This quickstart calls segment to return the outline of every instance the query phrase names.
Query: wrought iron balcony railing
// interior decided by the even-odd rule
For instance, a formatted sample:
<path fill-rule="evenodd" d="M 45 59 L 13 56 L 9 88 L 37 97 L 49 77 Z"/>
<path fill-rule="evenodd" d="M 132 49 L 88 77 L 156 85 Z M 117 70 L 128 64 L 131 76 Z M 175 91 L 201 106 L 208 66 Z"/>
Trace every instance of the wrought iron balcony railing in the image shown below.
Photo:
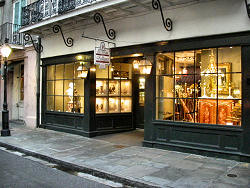
<path fill-rule="evenodd" d="M 2 45 L 7 37 L 10 44 L 19 45 L 23 46 L 24 44 L 24 37 L 23 39 L 24 34 L 19 32 L 19 30 L 21 27 L 21 25 L 14 24 L 10 23 L 6 23 L 0 26 L 0 41 Z"/>
<path fill-rule="evenodd" d="M 45 19 L 55 16 L 63 14 L 71 10 L 77 9 L 83 7 L 102 1 L 106 1 L 104 0 L 39 0 L 22 8 L 22 20 L 21 22 L 22 26 L 25 26 L 37 23 Z"/>

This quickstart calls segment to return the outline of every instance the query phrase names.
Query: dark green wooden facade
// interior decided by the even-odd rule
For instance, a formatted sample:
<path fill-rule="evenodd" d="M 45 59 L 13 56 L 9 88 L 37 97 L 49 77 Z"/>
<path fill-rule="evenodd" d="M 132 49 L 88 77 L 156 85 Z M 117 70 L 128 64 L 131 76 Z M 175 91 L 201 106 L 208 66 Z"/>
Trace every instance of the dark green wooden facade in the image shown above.
<path fill-rule="evenodd" d="M 186 50 L 192 50 L 206 48 L 237 46 L 241 46 L 242 50 L 242 119 L 242 127 L 211 125 L 200 125 L 181 122 L 171 122 L 159 120 L 155 120 L 155 88 L 155 63 L 154 61 L 151 75 L 146 76 L 145 102 L 144 139 L 143 146 L 168 149 L 212 156 L 216 156 L 245 161 L 250 161 L 250 115 L 250 78 L 250 32 L 243 32 L 237 33 L 204 37 L 184 39 L 173 41 L 169 41 L 164 44 L 160 42 L 112 49 L 112 56 L 122 56 L 137 53 L 142 53 L 146 56 L 156 57 L 156 53 L 163 52 L 172 52 Z M 42 122 L 41 127 L 70 132 L 90 137 L 103 134 L 112 133 L 120 131 L 132 130 L 135 128 L 134 123 L 134 113 L 95 115 L 95 73 L 90 73 L 85 82 L 85 114 L 81 115 L 64 113 L 46 112 L 46 98 L 45 96 L 46 86 L 45 82 L 46 78 L 46 65 L 52 63 L 60 63 L 74 61 L 75 54 L 72 55 L 43 59 L 43 91 Z"/>

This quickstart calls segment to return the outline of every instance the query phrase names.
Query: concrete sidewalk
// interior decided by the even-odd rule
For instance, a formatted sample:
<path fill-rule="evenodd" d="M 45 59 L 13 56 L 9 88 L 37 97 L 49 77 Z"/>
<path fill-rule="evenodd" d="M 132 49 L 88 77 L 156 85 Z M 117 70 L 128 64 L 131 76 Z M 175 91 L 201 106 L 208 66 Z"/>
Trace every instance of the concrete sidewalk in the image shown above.
<path fill-rule="evenodd" d="M 134 187 L 192 187 L 213 188 L 250 187 L 250 164 L 235 161 L 213 158 L 177 152 L 136 146 L 118 145 L 101 140 L 86 138 L 81 136 L 42 129 L 29 129 L 21 125 L 12 126 L 12 137 L 0 137 L 0 146 L 20 151 L 24 153 L 72 168 L 76 170 L 81 171 L 122 183 Z"/>

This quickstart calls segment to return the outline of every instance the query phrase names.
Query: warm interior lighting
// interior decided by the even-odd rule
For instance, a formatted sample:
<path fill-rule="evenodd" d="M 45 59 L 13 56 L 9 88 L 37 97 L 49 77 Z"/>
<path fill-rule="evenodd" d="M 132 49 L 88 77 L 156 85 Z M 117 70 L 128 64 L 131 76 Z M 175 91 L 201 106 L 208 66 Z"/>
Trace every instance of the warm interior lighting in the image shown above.
<path fill-rule="evenodd" d="M 143 75 L 147 74 L 147 75 L 151 73 L 152 66 L 151 62 L 147 60 L 144 58 L 145 59 L 138 60 L 134 60 L 133 65 L 134 71 L 135 69 L 137 73 L 138 70 L 139 74 L 143 74 Z"/>
<path fill-rule="evenodd" d="M 8 58 L 12 50 L 8 44 L 6 42 L 1 48 L 1 54 L 3 57 Z"/>
<path fill-rule="evenodd" d="M 75 57 L 77 58 L 75 59 L 79 60 L 83 60 L 83 56 L 81 55 L 79 55 Z"/>
<path fill-rule="evenodd" d="M 132 54 L 132 57 L 139 57 L 144 55 L 140 53 L 135 53 L 137 54 Z"/>
<path fill-rule="evenodd" d="M 78 75 L 77 76 L 78 78 L 82 78 L 83 79 L 87 77 L 88 73 L 88 69 L 82 64 L 80 64 L 80 65 L 77 69 Z"/>
<path fill-rule="evenodd" d="M 138 60 L 134 60 L 133 63 L 133 68 L 135 69 L 139 69 L 139 61 Z"/>
<path fill-rule="evenodd" d="M 96 68 L 95 67 L 91 67 L 93 68 L 90 68 L 91 73 L 92 72 L 96 72 Z"/>

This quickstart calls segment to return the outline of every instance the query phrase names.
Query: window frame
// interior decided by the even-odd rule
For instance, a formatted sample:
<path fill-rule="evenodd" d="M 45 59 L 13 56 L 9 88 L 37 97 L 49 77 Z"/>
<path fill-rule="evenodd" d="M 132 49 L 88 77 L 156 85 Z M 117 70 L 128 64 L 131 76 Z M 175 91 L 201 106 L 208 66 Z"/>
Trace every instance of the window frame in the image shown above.
<path fill-rule="evenodd" d="M 218 50 L 219 48 L 240 47 L 241 51 L 241 72 L 234 72 L 232 71 L 229 73 L 231 77 L 234 74 L 241 74 L 241 98 L 239 99 L 235 99 L 236 101 L 240 100 L 241 102 L 241 115 L 243 115 L 244 98 L 243 93 L 243 82 L 242 84 L 244 72 L 242 69 L 243 67 L 243 49 L 242 51 L 243 46 L 239 44 L 234 44 L 236 45 L 221 45 L 213 47 L 208 47 L 194 48 L 184 49 L 186 48 L 180 49 L 166 50 L 162 51 L 154 52 L 154 57 L 153 72 L 152 76 L 153 76 L 154 89 L 153 98 L 154 102 L 153 103 L 153 116 L 152 123 L 156 125 L 161 124 L 169 125 L 174 126 L 186 127 L 211 129 L 234 130 L 242 131 L 244 127 L 243 120 L 243 116 L 241 116 L 241 126 L 233 125 L 211 124 L 202 123 L 196 122 L 189 122 L 183 121 L 167 120 L 157 119 L 157 100 L 164 99 L 170 99 L 169 97 L 157 97 L 157 77 L 169 76 L 171 75 L 169 74 L 163 74 L 159 75 L 157 72 L 157 67 L 158 63 L 157 58 L 158 54 L 163 53 L 173 53 L 174 55 L 174 72 L 171 76 L 174 76 L 174 88 L 176 83 L 175 76 L 178 75 L 175 71 L 175 65 L 176 67 L 175 58 L 175 54 L 179 52 L 188 51 L 194 51 L 194 56 L 196 60 L 195 51 L 205 49 L 215 49 L 216 51 L 216 61 L 217 69 L 219 64 L 218 57 L 219 57 Z M 218 112 L 216 112 L 216 123 L 218 123 Z M 174 95 L 171 99 L 176 100 L 175 93 Z M 195 97 L 189 98 L 195 100 L 198 98 L 194 96 Z M 221 100 L 220 98 L 216 97 L 216 101 Z M 198 74 L 192 73 L 194 74 L 188 74 L 194 76 Z M 218 83 L 217 85 L 217 96 L 218 94 Z M 196 63 L 194 59 L 194 66 L 196 66 Z M 218 108 L 218 103 L 216 106 L 217 110 Z M 218 70 L 216 74 L 217 75 L 218 75 Z M 217 76 L 217 81 L 218 81 L 218 77 Z M 201 125 L 202 126 L 197 126 L 197 125 Z"/>

